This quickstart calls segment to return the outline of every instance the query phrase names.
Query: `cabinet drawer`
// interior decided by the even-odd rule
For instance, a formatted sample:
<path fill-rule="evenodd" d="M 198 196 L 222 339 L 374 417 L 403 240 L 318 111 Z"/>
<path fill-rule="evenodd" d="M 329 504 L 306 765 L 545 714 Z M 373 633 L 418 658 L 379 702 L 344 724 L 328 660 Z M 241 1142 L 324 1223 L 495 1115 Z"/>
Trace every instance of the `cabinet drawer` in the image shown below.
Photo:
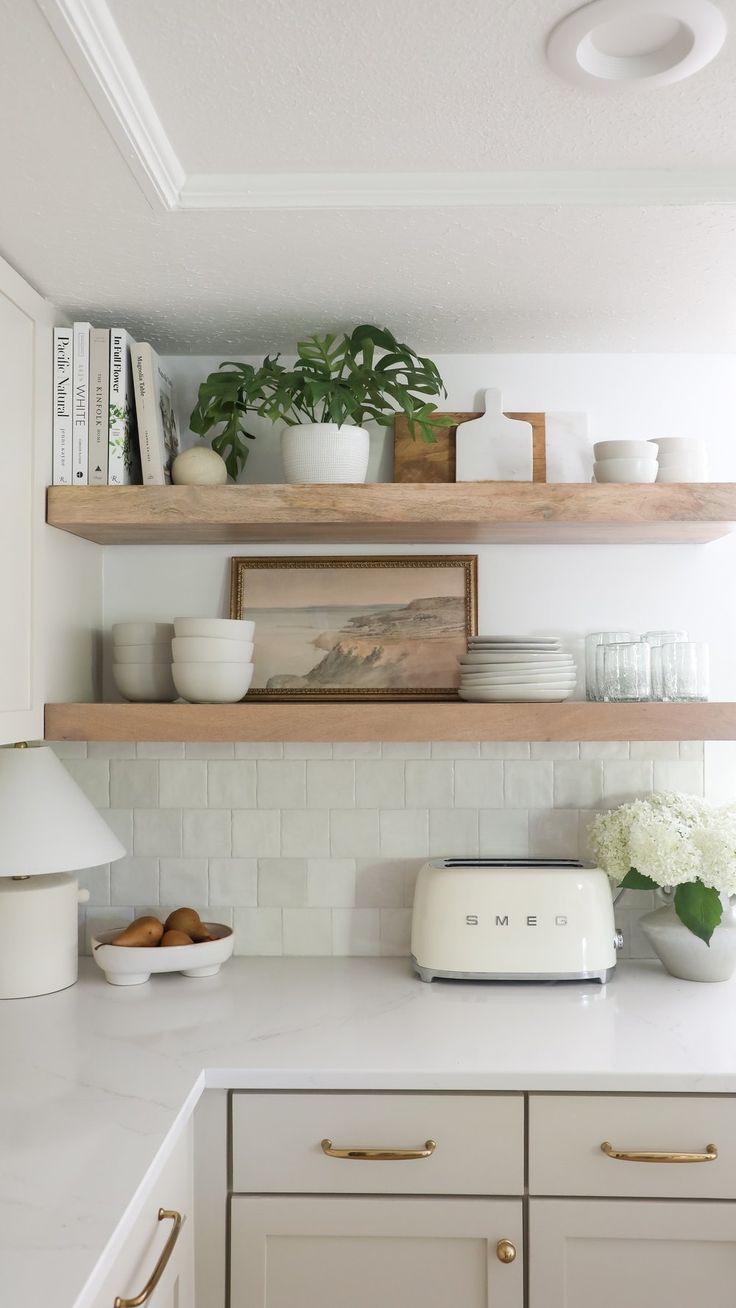
<path fill-rule="evenodd" d="M 529 1189 L 535 1195 L 621 1196 L 663 1198 L 736 1198 L 736 1099 L 727 1097 L 571 1096 L 530 1097 L 529 1140 Z M 641 1161 L 608 1157 L 600 1147 L 606 1141 L 618 1152 L 705 1154 L 710 1143 L 716 1146 L 717 1158 L 712 1161 Z"/>
<path fill-rule="evenodd" d="M 522 1095 L 496 1095 L 280 1093 L 234 1093 L 232 1104 L 233 1190 L 243 1192 L 301 1192 L 425 1194 L 519 1194 L 523 1192 L 524 1116 Z M 328 1156 L 321 1146 L 326 1139 L 335 1150 L 371 1150 L 416 1153 L 425 1149 L 426 1142 L 435 1142 L 427 1157 L 384 1159 Z"/>

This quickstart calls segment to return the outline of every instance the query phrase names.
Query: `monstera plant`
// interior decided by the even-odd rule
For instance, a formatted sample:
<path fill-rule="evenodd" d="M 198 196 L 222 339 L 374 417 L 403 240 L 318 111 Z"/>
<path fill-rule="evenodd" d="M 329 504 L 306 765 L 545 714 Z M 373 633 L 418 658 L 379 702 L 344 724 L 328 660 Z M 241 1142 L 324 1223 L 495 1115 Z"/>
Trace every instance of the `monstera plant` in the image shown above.
<path fill-rule="evenodd" d="M 255 416 L 283 424 L 282 451 L 287 479 L 291 482 L 364 482 L 368 463 L 369 436 L 361 424 L 369 420 L 388 427 L 398 411 L 405 415 L 412 436 L 434 442 L 437 406 L 425 397 L 446 395 L 444 384 L 435 364 L 398 340 L 385 328 L 361 324 L 348 335 L 316 334 L 297 344 L 297 359 L 289 368 L 280 362 L 280 355 L 267 355 L 260 365 L 225 362 L 200 385 L 197 403 L 189 421 L 192 431 L 203 437 L 211 435 L 211 445 L 223 458 L 234 481 L 248 458 L 247 441 L 255 439 L 250 420 Z"/>

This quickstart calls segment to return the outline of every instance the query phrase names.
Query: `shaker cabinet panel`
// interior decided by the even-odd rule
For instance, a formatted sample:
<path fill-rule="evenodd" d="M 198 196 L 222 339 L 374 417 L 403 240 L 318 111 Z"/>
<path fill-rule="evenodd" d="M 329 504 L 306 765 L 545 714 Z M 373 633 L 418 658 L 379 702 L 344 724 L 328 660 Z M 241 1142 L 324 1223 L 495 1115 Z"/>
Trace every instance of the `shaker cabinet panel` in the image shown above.
<path fill-rule="evenodd" d="M 736 1204 L 711 1203 L 542 1199 L 531 1201 L 529 1235 L 530 1261 L 529 1308 L 653 1308 L 733 1308 L 736 1279 Z"/>
<path fill-rule="evenodd" d="M 145 1301 L 147 1308 L 195 1308 L 193 1200 L 194 1195 L 192 1127 L 191 1123 L 156 1177 L 152 1180 L 140 1211 L 118 1248 L 104 1275 L 104 1279 L 92 1302 L 95 1308 L 112 1308 L 118 1295 L 122 1300 L 137 1298 L 149 1283 L 156 1268 L 165 1263 L 156 1287 Z M 166 1248 L 174 1229 L 173 1219 L 158 1219 L 159 1208 L 180 1213 L 182 1220 L 178 1235 L 167 1258 Z"/>
<path fill-rule="evenodd" d="M 441 1194 L 522 1194 L 524 1174 L 524 1104 L 522 1095 L 425 1094 L 279 1093 L 234 1093 L 232 1105 L 233 1190 L 244 1192 L 303 1192 Z M 399 1159 L 360 1158 L 353 1155 L 369 1150 L 397 1151 Z M 323 1151 L 322 1141 L 331 1142 L 332 1154 Z M 340 1157 L 341 1151 L 348 1151 L 354 1156 Z"/>
<path fill-rule="evenodd" d="M 725 1096 L 593 1095 L 532 1096 L 529 1102 L 529 1188 L 531 1195 L 588 1195 L 682 1199 L 736 1199 L 736 1098 Z M 638 1155 L 652 1153 L 685 1155 L 690 1161 L 642 1160 Z M 607 1141 L 613 1152 L 630 1156 L 622 1158 L 611 1156 L 600 1148 Z M 707 1157 L 710 1144 L 715 1145 L 716 1158 Z"/>
<path fill-rule="evenodd" d="M 445 1308 L 456 1304 L 466 1308 L 523 1308 L 522 1202 L 445 1199 L 243 1197 L 233 1197 L 231 1216 L 231 1308 L 378 1308 Z M 512 1243 L 517 1255 L 511 1263 L 500 1262 L 496 1246 L 501 1239 Z"/>

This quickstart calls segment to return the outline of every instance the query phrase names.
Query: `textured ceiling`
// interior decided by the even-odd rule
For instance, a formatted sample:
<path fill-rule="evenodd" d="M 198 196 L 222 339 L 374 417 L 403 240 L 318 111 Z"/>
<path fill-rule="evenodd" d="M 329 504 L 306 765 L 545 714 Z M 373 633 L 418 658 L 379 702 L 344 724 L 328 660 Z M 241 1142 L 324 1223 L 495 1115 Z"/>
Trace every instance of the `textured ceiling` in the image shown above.
<path fill-rule="evenodd" d="M 543 55 L 550 28 L 576 5 L 576 0 L 310 0 L 197 0 L 128 0 L 114 9 L 118 25 L 186 172 L 459 170 L 700 165 L 736 162 L 733 116 L 723 112 L 736 84 L 736 40 L 731 39 L 714 63 L 691 80 L 661 90 L 647 89 L 617 96 L 570 86 L 551 71 Z M 729 0 L 721 6 L 736 21 L 736 4 Z"/>
<path fill-rule="evenodd" d="M 641 208 L 538 207 L 351 211 L 165 212 L 148 204 L 34 0 L 0 0 L 3 36 L 0 117 L 13 127 L 0 135 L 0 253 L 68 313 L 128 325 L 167 352 L 238 353 L 285 347 L 309 330 L 377 318 L 425 350 L 732 350 L 736 344 L 736 210 L 724 206 Z M 176 149 L 187 169 L 330 169 L 352 167 L 502 167 L 686 163 L 690 166 L 729 162 L 736 95 L 731 44 L 713 68 L 680 87 L 632 98 L 593 97 L 553 81 L 540 56 L 545 31 L 567 3 L 437 0 L 266 2 L 128 0 L 114 11 Z"/>

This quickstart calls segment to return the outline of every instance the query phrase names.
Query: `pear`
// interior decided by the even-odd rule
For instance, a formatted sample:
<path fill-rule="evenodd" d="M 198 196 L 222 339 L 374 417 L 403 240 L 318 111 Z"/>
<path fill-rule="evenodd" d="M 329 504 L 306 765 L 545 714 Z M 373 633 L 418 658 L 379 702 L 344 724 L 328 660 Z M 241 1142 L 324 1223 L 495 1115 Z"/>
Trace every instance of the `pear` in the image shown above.
<path fill-rule="evenodd" d="M 164 933 L 164 928 L 161 922 L 155 916 L 144 916 L 134 920 L 109 943 L 116 945 L 131 947 L 152 947 L 158 945 Z"/>
<path fill-rule="evenodd" d="M 166 931 L 172 930 L 186 933 L 193 942 L 201 942 L 210 941 L 214 939 L 206 926 L 201 920 L 196 910 L 188 907 L 181 907 L 170 914 L 166 920 L 165 927 Z"/>
<path fill-rule="evenodd" d="M 190 936 L 181 930 L 171 929 L 165 931 L 160 942 L 160 947 L 171 947 L 185 945 L 191 945 L 193 942 Z"/>

